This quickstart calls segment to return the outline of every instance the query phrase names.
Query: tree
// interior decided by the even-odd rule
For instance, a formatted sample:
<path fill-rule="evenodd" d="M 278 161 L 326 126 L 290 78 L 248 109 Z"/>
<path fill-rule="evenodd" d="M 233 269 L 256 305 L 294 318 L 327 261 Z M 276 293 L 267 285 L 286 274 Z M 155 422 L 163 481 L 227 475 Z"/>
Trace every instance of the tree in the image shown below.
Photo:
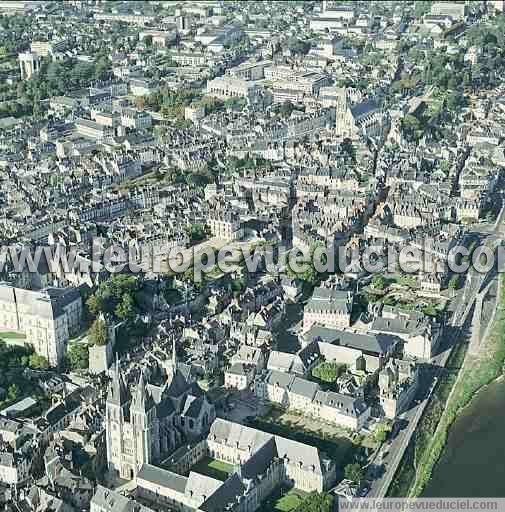
<path fill-rule="evenodd" d="M 360 482 L 364 477 L 364 471 L 362 467 L 357 463 L 352 463 L 345 466 L 344 470 L 345 478 L 352 481 L 356 483 L 360 483 Z"/>
<path fill-rule="evenodd" d="M 134 301 L 131 295 L 125 292 L 122 297 L 121 302 L 117 305 L 115 309 L 115 313 L 117 317 L 123 320 L 131 320 L 135 314 L 135 310 Z"/>
<path fill-rule="evenodd" d="M 208 229 L 204 224 L 196 223 L 197 224 L 192 224 L 186 228 L 186 232 L 190 239 L 190 243 L 193 244 L 197 243 L 203 240 L 207 237 L 208 233 Z"/>
<path fill-rule="evenodd" d="M 419 0 L 415 2 L 414 12 L 416 17 L 419 18 L 426 14 L 430 11 L 432 2 L 430 1 L 423 0 Z"/>
<path fill-rule="evenodd" d="M 459 108 L 464 106 L 466 102 L 464 95 L 459 91 L 452 91 L 448 96 L 446 102 L 447 108 L 452 112 L 459 110 Z"/>
<path fill-rule="evenodd" d="M 452 290 L 456 290 L 458 287 L 459 281 L 459 277 L 461 277 L 457 274 L 454 274 L 450 279 L 448 284 L 448 288 Z"/>
<path fill-rule="evenodd" d="M 381 444 L 386 441 L 388 435 L 391 431 L 392 427 L 390 422 L 386 421 L 385 421 L 378 424 L 375 433 L 375 440 L 379 443 Z"/>
<path fill-rule="evenodd" d="M 76 370 L 87 369 L 89 366 L 89 348 L 87 344 L 79 343 L 74 343 L 69 346 L 67 351 L 68 363 L 71 370 Z"/>
<path fill-rule="evenodd" d="M 7 345 L 4 341 L 0 339 L 0 382 L 2 376 L 5 375 L 6 371 L 12 368 L 17 368 L 26 367 L 29 363 L 29 357 L 33 352 L 33 350 L 24 346 L 11 345 Z"/>
<path fill-rule="evenodd" d="M 94 74 L 94 79 L 99 80 L 104 78 L 107 73 L 109 69 L 109 64 L 108 57 L 106 56 L 101 56 L 97 61 L 95 65 Z"/>
<path fill-rule="evenodd" d="M 318 281 L 319 274 L 315 267 L 316 259 L 315 250 L 323 244 L 317 243 L 311 249 L 308 260 L 302 260 L 298 254 L 292 263 L 296 263 L 296 267 L 301 267 L 301 271 L 295 271 L 291 266 L 289 261 L 286 269 L 288 277 L 300 279 L 300 280 L 304 281 L 311 286 L 315 285 Z M 327 263 L 327 255 L 323 252 L 318 256 L 317 263 L 324 267 Z"/>
<path fill-rule="evenodd" d="M 90 328 L 89 333 L 89 337 L 92 343 L 99 346 L 107 345 L 107 328 L 104 320 L 98 317 L 93 323 Z"/>
<path fill-rule="evenodd" d="M 103 306 L 104 306 L 103 302 L 100 296 L 96 294 L 93 294 L 87 299 L 86 304 L 89 310 L 93 315 L 97 315 L 99 312 L 103 310 Z"/>
<path fill-rule="evenodd" d="M 306 55 L 310 49 L 311 46 L 309 41 L 303 41 L 295 37 L 294 37 L 288 40 L 288 48 L 293 54 L 297 54 Z"/>
<path fill-rule="evenodd" d="M 224 109 L 224 102 L 220 99 L 209 96 L 204 96 L 201 100 L 197 102 L 192 104 L 193 106 L 198 107 L 204 107 L 205 111 L 207 115 L 220 110 Z"/>
<path fill-rule="evenodd" d="M 28 365 L 29 363 L 30 368 L 35 369 L 44 369 L 44 370 L 49 368 L 49 364 L 48 360 L 44 357 L 40 355 L 33 353 L 35 354 L 30 355 Z"/>
<path fill-rule="evenodd" d="M 12 401 L 16 400 L 19 395 L 20 390 L 16 384 L 12 384 L 8 387 L 7 391 L 7 395 L 9 400 Z"/>
<path fill-rule="evenodd" d="M 94 67 L 92 64 L 85 62 L 78 62 L 73 68 L 70 74 L 72 81 L 79 85 L 83 85 L 88 82 L 89 82 L 93 75 L 94 71 Z"/>
<path fill-rule="evenodd" d="M 248 101 L 244 98 L 230 98 L 224 101 L 224 107 L 227 108 L 232 109 L 239 110 L 243 109 L 246 105 Z"/>
<path fill-rule="evenodd" d="M 115 314 L 117 317 L 119 312 L 124 315 L 130 308 L 135 308 L 135 293 L 139 288 L 139 280 L 134 276 L 123 274 L 114 274 L 106 281 L 101 283 L 97 290 L 87 299 L 86 303 L 90 311 L 94 316 L 100 313 Z M 129 299 L 124 299 L 124 295 L 128 295 Z M 118 304 L 122 305 L 118 310 Z"/>
<path fill-rule="evenodd" d="M 345 370 L 345 365 L 337 363 L 333 361 L 328 361 L 320 364 L 312 370 L 312 375 L 317 378 L 325 382 L 331 383 L 335 382 L 338 378 Z"/>
<path fill-rule="evenodd" d="M 230 285 L 231 289 L 234 293 L 236 295 L 240 294 L 245 288 L 246 284 L 244 278 L 236 278 L 231 281 Z"/>
<path fill-rule="evenodd" d="M 386 282 L 383 276 L 379 275 L 375 275 L 372 279 L 371 284 L 373 288 L 379 290 L 383 290 L 385 286 Z"/>
<path fill-rule="evenodd" d="M 407 115 L 403 118 L 401 126 L 406 135 L 408 135 L 410 139 L 415 139 L 419 138 L 419 133 L 422 128 L 420 121 L 416 117 L 412 115 Z"/>
<path fill-rule="evenodd" d="M 283 103 L 282 103 L 278 109 L 279 113 L 284 117 L 289 117 L 295 108 L 295 107 L 291 101 L 288 100 Z"/>
<path fill-rule="evenodd" d="M 296 509 L 297 512 L 331 512 L 333 508 L 333 497 L 327 493 L 323 493 L 311 492 L 300 504 Z"/>

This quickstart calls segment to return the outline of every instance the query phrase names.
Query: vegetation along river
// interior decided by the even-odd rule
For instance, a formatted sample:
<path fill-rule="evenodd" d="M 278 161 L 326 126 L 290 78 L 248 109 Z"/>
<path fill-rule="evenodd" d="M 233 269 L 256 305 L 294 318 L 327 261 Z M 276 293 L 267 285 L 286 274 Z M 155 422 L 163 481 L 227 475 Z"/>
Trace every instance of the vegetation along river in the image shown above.
<path fill-rule="evenodd" d="M 482 389 L 468 406 L 461 413 L 451 428 L 444 452 L 424 493 L 425 497 L 505 497 L 505 379 L 501 379 Z"/>

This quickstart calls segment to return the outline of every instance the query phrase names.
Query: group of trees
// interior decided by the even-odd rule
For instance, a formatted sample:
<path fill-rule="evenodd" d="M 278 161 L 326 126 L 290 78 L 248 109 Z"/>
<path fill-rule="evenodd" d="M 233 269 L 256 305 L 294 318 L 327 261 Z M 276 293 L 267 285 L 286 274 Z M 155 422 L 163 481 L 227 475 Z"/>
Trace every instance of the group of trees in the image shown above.
<path fill-rule="evenodd" d="M 143 96 L 136 98 L 135 102 L 136 106 L 139 110 L 147 109 L 162 113 L 164 117 L 168 118 L 180 123 L 184 121 L 184 111 L 187 106 L 200 107 L 204 107 L 206 114 L 208 114 L 228 108 L 243 108 L 247 101 L 243 98 L 230 98 L 224 101 L 210 96 L 205 96 L 201 97 L 201 91 L 189 88 L 176 90 L 166 87 L 162 87 L 147 97 Z"/>
<path fill-rule="evenodd" d="M 270 163 L 261 157 L 249 157 L 239 158 L 235 156 L 230 156 L 227 160 L 227 167 L 231 172 L 235 172 L 243 170 L 254 170 L 259 168 L 270 167 Z"/>
<path fill-rule="evenodd" d="M 305 107 L 293 104 L 291 101 L 287 100 L 286 101 L 280 104 L 276 105 L 274 105 L 274 110 L 282 117 L 287 118 L 291 116 L 292 112 L 296 110 L 303 111 L 305 110 Z"/>
<path fill-rule="evenodd" d="M 415 76 L 427 85 L 433 85 L 441 90 L 450 92 L 446 100 L 448 110 L 456 109 L 465 105 L 464 89 L 472 89 L 494 87 L 500 84 L 505 66 L 504 58 L 505 34 L 505 19 L 502 15 L 493 19 L 493 23 L 482 24 L 471 27 L 464 33 L 469 44 L 479 49 L 482 53 L 475 64 L 465 58 L 464 52 L 459 52 L 452 54 L 447 53 L 444 48 L 427 51 L 420 50 L 414 47 L 409 50 L 409 59 L 422 66 L 423 71 Z M 416 9 L 421 6 L 422 2 L 416 2 Z"/>
<path fill-rule="evenodd" d="M 190 244 L 193 245 L 200 242 L 204 240 L 208 237 L 210 232 L 208 226 L 200 223 L 195 223 L 187 227 L 186 231 L 190 239 Z"/>
<path fill-rule="evenodd" d="M 2 29 L 0 39 L 0 44 L 4 50 L 5 54 L 16 54 L 23 49 L 28 40 L 28 34 L 31 34 L 32 22 L 29 16 L 15 15 L 11 16 L 0 16 L 0 26 Z"/>
<path fill-rule="evenodd" d="M 296 509 L 297 512 L 331 512 L 333 509 L 333 497 L 329 493 L 325 493 L 311 492 L 304 499 Z"/>
<path fill-rule="evenodd" d="M 373 289 L 381 291 L 384 289 L 387 284 L 387 280 L 381 275 L 379 274 L 375 274 L 377 275 L 374 275 L 371 281 L 371 285 Z"/>
<path fill-rule="evenodd" d="M 364 471 L 362 467 L 361 467 L 359 463 L 352 463 L 345 466 L 344 471 L 345 478 L 359 484 L 363 480 L 364 476 Z"/>
<path fill-rule="evenodd" d="M 89 354 L 88 345 L 83 343 L 73 343 L 68 346 L 67 353 L 67 357 L 66 366 L 71 370 L 83 370 L 88 368 L 89 364 Z"/>
<path fill-rule="evenodd" d="M 136 299 L 136 294 L 140 289 L 140 283 L 137 277 L 123 274 L 114 274 L 106 281 L 100 284 L 97 290 L 87 299 L 86 303 L 90 312 L 95 316 L 101 313 L 112 315 L 121 320 L 133 320 L 138 311 Z"/>
<path fill-rule="evenodd" d="M 306 55 L 309 51 L 311 47 L 310 41 L 305 40 L 301 40 L 295 37 L 292 37 L 288 40 L 287 45 L 288 49 L 294 54 L 299 55 Z"/>
<path fill-rule="evenodd" d="M 131 334 L 138 326 L 136 318 L 140 310 L 138 295 L 141 291 L 141 282 L 137 276 L 122 274 L 113 274 L 108 280 L 101 283 L 85 302 L 90 313 L 95 317 L 88 332 L 88 338 L 91 344 L 101 346 L 107 345 L 108 340 L 108 328 L 105 318 L 110 316 L 113 320 L 123 320 L 127 328 L 122 331 Z M 67 356 L 67 365 L 72 369 L 83 369 L 87 367 L 89 362 L 88 345 L 80 343 L 70 345 Z"/>
<path fill-rule="evenodd" d="M 32 348 L 27 346 L 9 345 L 0 339 L 0 387 L 6 390 L 6 394 L 0 402 L 2 407 L 14 402 L 28 392 L 32 390 L 32 386 L 29 380 L 24 374 L 24 369 L 29 368 L 36 370 L 44 370 L 49 368 L 49 364 L 46 358 L 34 353 Z"/>
<path fill-rule="evenodd" d="M 346 368 L 344 364 L 339 364 L 333 361 L 326 361 L 321 363 L 312 370 L 312 376 L 324 382 L 329 383 L 334 383 L 344 372 Z"/>
<path fill-rule="evenodd" d="M 299 279 L 303 281 L 309 286 L 314 286 L 321 280 L 321 275 L 316 268 L 316 266 L 321 270 L 327 266 L 328 260 L 327 254 L 321 250 L 324 246 L 323 242 L 318 242 L 311 247 L 309 258 L 296 257 L 293 265 L 287 264 L 287 274 L 289 277 Z"/>
<path fill-rule="evenodd" d="M 197 99 L 199 94 L 197 90 L 189 88 L 171 89 L 167 86 L 159 89 L 143 99 L 145 103 L 145 108 L 158 112 L 161 112 L 166 118 L 173 118 L 184 119 L 184 109 Z"/>
<path fill-rule="evenodd" d="M 19 82 L 16 89 L 17 99 L 7 103 L 2 109 L 5 115 L 11 115 L 18 117 L 29 115 L 39 116 L 42 112 L 40 101 L 54 96 L 66 94 L 71 89 L 88 86 L 94 81 L 108 77 L 109 62 L 107 56 L 99 56 L 95 62 L 82 62 L 69 60 L 65 61 L 55 61 L 43 60 L 40 71 L 29 80 Z"/>
<path fill-rule="evenodd" d="M 32 348 L 27 346 L 9 345 L 2 340 L 0 340 L 0 373 L 6 372 L 10 369 L 19 368 L 24 368 L 29 367 L 33 369 L 49 369 L 49 364 L 46 358 L 34 353 Z"/>

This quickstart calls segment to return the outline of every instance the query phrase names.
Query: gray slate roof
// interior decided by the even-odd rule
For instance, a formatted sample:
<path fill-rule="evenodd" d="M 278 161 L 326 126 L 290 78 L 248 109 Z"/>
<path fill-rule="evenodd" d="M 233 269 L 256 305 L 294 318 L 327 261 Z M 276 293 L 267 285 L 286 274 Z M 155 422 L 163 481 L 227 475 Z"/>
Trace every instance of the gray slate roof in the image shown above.
<path fill-rule="evenodd" d="M 188 478 L 182 476 L 167 470 L 148 464 L 143 464 L 137 476 L 137 480 L 144 480 L 160 486 L 169 488 L 181 493 L 184 494 Z"/>

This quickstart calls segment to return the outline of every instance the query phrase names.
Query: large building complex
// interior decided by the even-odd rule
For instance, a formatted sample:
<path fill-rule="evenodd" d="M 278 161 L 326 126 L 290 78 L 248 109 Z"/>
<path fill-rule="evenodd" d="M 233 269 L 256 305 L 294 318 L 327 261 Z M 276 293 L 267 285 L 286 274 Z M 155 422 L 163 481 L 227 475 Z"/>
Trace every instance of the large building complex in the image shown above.
<path fill-rule="evenodd" d="M 82 303 L 81 296 L 78 290 L 74 288 L 48 288 L 38 291 L 28 290 L 14 287 L 6 283 L 0 283 L 0 328 L 4 331 L 12 331 L 24 334 L 26 338 L 26 343 L 32 346 L 36 353 L 46 358 L 49 364 L 56 366 L 62 363 L 69 338 L 79 332 L 82 319 Z"/>

